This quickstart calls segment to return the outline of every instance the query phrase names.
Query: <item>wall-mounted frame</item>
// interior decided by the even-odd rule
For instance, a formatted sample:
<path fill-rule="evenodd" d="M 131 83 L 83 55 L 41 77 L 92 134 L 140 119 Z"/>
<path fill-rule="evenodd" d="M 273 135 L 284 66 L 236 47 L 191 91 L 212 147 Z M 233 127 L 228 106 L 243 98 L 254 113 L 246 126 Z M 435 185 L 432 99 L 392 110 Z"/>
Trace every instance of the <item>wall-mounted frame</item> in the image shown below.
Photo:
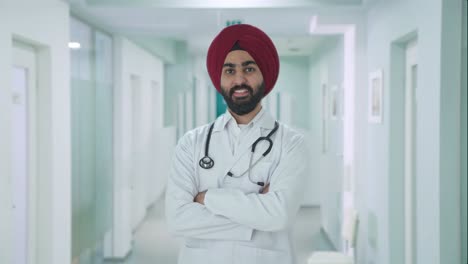
<path fill-rule="evenodd" d="M 368 103 L 368 121 L 371 123 L 382 123 L 383 111 L 383 73 L 382 69 L 378 69 L 369 73 L 369 80 Z"/>
<path fill-rule="evenodd" d="M 330 91 L 330 119 L 333 120 L 337 120 L 339 115 L 340 115 L 340 97 L 339 90 L 337 85 L 332 85 Z"/>
<path fill-rule="evenodd" d="M 340 120 L 343 121 L 344 121 L 345 111 L 345 106 L 344 89 L 344 84 L 342 81 L 339 88 L 338 96 L 339 94 L 339 105 L 340 107 L 339 112 Z"/>

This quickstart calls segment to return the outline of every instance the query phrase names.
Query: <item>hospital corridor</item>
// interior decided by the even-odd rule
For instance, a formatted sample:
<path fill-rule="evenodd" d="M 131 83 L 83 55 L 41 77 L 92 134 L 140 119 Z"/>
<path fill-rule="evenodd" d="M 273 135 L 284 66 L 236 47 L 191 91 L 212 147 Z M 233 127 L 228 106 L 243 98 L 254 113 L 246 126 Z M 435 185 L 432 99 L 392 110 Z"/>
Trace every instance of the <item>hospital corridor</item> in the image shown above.
<path fill-rule="evenodd" d="M 467 0 L 459 0 L 5 0 L 0 0 L 0 264 L 397 264 L 468 264 L 467 225 Z"/>

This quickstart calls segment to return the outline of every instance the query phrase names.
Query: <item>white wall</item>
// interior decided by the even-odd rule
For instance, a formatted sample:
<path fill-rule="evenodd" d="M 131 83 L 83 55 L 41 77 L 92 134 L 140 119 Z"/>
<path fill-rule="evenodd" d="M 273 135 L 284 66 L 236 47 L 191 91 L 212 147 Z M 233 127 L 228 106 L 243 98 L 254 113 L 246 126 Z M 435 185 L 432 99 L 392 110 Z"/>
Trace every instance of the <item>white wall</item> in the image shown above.
<path fill-rule="evenodd" d="M 193 87 L 193 70 L 201 71 L 201 69 L 194 69 L 192 65 L 200 65 L 200 58 L 194 58 L 198 61 L 194 64 L 191 60 L 192 58 L 188 52 L 186 43 L 180 42 L 176 44 L 176 51 L 177 59 L 174 64 L 166 64 L 164 73 L 165 83 L 165 96 L 164 123 L 167 126 L 177 126 L 178 115 L 180 114 L 178 110 L 178 101 L 179 96 L 185 97 L 185 91 L 191 91 Z M 186 132 L 186 128 L 182 128 L 181 132 L 182 134 Z"/>
<path fill-rule="evenodd" d="M 321 208 L 322 224 L 336 248 L 340 248 L 341 242 L 340 231 L 342 187 L 343 165 L 342 152 L 343 154 L 343 122 L 339 116 L 336 121 L 331 119 L 330 112 L 331 87 L 336 86 L 341 87 L 343 82 L 343 54 L 344 48 L 342 39 L 336 39 L 327 42 L 317 55 L 310 57 L 309 81 L 310 85 L 310 135 L 312 149 L 311 152 L 312 171 L 317 174 L 318 184 L 316 189 L 319 193 L 319 201 Z M 326 134 L 323 135 L 322 116 L 324 112 L 322 98 L 322 84 L 326 84 L 328 97 L 326 105 Z M 323 153 L 323 141 L 326 141 L 326 151 Z"/>
<path fill-rule="evenodd" d="M 155 96 L 156 102 L 152 101 L 151 82 L 155 81 L 159 83 L 160 87 L 164 87 L 164 67 L 163 62 L 124 38 L 115 35 L 115 102 L 114 108 L 115 122 L 114 128 L 115 138 L 115 157 L 114 180 L 115 184 L 114 201 L 113 249 L 111 253 L 107 253 L 107 257 L 123 258 L 131 251 L 132 227 L 133 229 L 132 217 L 136 217 L 138 223 L 142 221 L 149 205 L 162 195 L 165 185 L 167 174 L 164 170 L 168 170 L 164 164 L 168 149 L 163 141 L 169 144 L 172 140 L 162 137 L 169 133 L 162 128 L 164 103 L 164 89 L 160 89 L 161 93 Z M 132 75 L 140 77 L 141 87 L 137 101 L 141 102 L 139 117 L 140 123 L 140 133 L 136 138 L 132 134 L 133 96 L 130 79 Z M 133 193 L 130 187 L 133 186 Z M 132 216 L 132 212 L 137 215 Z"/>
<path fill-rule="evenodd" d="M 41 167 L 38 176 L 41 180 L 39 186 L 39 221 L 37 259 L 37 263 L 45 263 L 58 264 L 69 263 L 71 259 L 71 202 L 70 183 L 71 179 L 70 136 L 70 87 L 69 51 L 67 45 L 69 38 L 69 14 L 68 5 L 62 1 L 51 0 L 46 3 L 37 4 L 29 3 L 29 7 L 25 8 L 23 3 L 18 3 L 14 1 L 3 1 L 0 5 L 0 73 L 0 88 L 0 123 L 0 130 L 3 134 L 0 138 L 0 192 L 0 250 L 0 263 L 11 263 L 12 244 L 11 199 L 10 158 L 10 137 L 2 131 L 10 131 L 10 86 L 10 74 L 5 74 L 11 72 L 12 42 L 13 37 L 37 48 L 38 52 L 39 106 L 38 117 L 40 150 L 39 160 Z"/>
<path fill-rule="evenodd" d="M 390 127 L 391 113 L 397 113 L 399 109 L 391 108 L 392 102 L 392 89 L 400 89 L 391 81 L 393 72 L 391 66 L 393 58 L 390 57 L 392 44 L 416 31 L 418 40 L 418 89 L 416 94 L 418 105 L 416 131 L 417 129 L 416 190 L 417 194 L 416 251 L 417 263 L 457 263 L 460 256 L 459 218 L 452 216 L 458 214 L 459 203 L 457 199 L 456 174 L 453 169 L 459 167 L 456 148 L 458 138 L 456 126 L 457 112 L 457 94 L 454 90 L 459 79 L 459 71 L 449 65 L 447 59 L 452 59 L 452 65 L 457 65 L 456 58 L 461 49 L 455 47 L 461 42 L 447 32 L 457 32 L 452 25 L 460 25 L 447 18 L 457 18 L 456 10 L 460 10 L 461 1 L 430 1 L 414 0 L 412 1 L 384 1 L 376 2 L 369 11 L 367 24 L 368 72 L 382 67 L 384 74 L 384 95 L 383 123 L 378 125 L 368 124 L 365 132 L 367 139 L 367 204 L 368 212 L 367 219 L 368 237 L 363 239 L 364 243 L 359 245 L 361 251 L 366 253 L 360 256 L 360 260 L 366 263 L 399 263 L 402 257 L 401 240 L 394 239 L 401 230 L 400 223 L 393 221 L 393 214 L 402 208 L 395 201 L 402 194 L 396 191 L 390 192 L 390 185 L 399 175 L 393 175 L 389 173 L 392 169 L 389 163 L 391 150 L 397 146 L 389 144 L 394 127 Z M 367 105 L 367 97 L 357 97 L 357 105 Z M 368 116 L 363 110 L 356 115 Z M 370 245 L 369 241 L 375 241 L 375 245 Z"/>
<path fill-rule="evenodd" d="M 277 82 L 275 85 L 274 90 L 265 98 L 269 98 L 272 105 L 276 100 L 276 93 L 280 93 L 285 92 L 289 94 L 293 102 L 291 111 L 295 114 L 292 115 L 293 120 L 282 120 L 281 116 L 279 121 L 286 122 L 286 124 L 296 128 L 309 130 L 309 115 L 310 104 L 308 100 L 309 96 L 309 80 L 308 76 L 309 62 L 308 58 L 304 56 L 298 56 L 296 57 L 280 57 L 280 71 Z M 270 113 L 275 117 L 276 113 Z"/>
<path fill-rule="evenodd" d="M 307 143 L 310 147 L 310 149 L 314 149 L 313 142 L 310 131 L 310 110 L 312 106 L 309 98 L 309 61 L 308 57 L 302 56 L 290 56 L 286 57 L 280 57 L 280 71 L 277 82 L 273 90 L 263 100 L 263 104 L 275 119 L 279 112 L 279 121 L 295 129 L 304 134 Z M 319 180 L 317 166 L 313 166 L 308 169 L 309 173 L 305 183 L 307 186 L 301 206 L 319 206 Z M 279 103 L 277 97 L 279 93 Z"/>
<path fill-rule="evenodd" d="M 193 63 L 193 73 L 196 79 L 195 87 L 196 91 L 194 95 L 195 97 L 195 106 L 196 110 L 195 121 L 195 127 L 203 125 L 213 121 L 209 114 L 210 112 L 209 106 L 214 103 L 213 99 L 210 96 L 210 90 L 213 89 L 210 85 L 211 81 L 209 78 L 206 67 L 206 56 L 201 56 L 199 55 L 192 59 Z"/>

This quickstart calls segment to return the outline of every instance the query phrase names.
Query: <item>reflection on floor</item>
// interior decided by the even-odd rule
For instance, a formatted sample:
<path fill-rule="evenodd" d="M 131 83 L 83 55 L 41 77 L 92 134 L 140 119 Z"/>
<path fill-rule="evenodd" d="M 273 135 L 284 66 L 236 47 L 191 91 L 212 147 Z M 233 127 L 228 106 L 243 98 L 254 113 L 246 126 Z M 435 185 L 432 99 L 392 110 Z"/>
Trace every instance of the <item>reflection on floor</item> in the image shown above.
<path fill-rule="evenodd" d="M 125 261 L 104 261 L 104 264 L 176 264 L 177 260 L 178 250 L 181 240 L 173 237 L 167 232 L 164 214 L 164 201 L 158 202 L 149 210 L 145 220 L 134 235 L 134 240 L 133 251 Z M 307 258 L 313 250 L 329 250 L 332 248 L 320 231 L 320 211 L 318 207 L 303 207 L 300 210 L 294 226 L 293 234 L 297 255 L 298 264 L 305 264 Z"/>

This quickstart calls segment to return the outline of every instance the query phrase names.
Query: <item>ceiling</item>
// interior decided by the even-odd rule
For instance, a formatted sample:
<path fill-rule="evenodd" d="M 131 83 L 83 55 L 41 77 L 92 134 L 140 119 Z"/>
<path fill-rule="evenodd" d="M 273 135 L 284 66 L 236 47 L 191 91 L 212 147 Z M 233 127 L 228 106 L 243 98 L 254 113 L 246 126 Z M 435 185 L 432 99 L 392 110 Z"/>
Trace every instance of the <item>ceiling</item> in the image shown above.
<path fill-rule="evenodd" d="M 273 39 L 281 56 L 307 56 L 312 54 L 330 38 L 337 38 L 332 36 L 314 35 L 310 33 L 310 25 L 312 17 L 317 16 L 335 17 L 336 23 L 340 23 L 339 18 L 343 16 L 360 15 L 365 11 L 371 0 L 216 0 L 68 0 L 72 13 L 112 33 L 119 33 L 133 40 L 151 52 L 158 47 L 150 45 L 154 41 L 160 39 L 186 42 L 191 53 L 201 54 L 205 53 L 210 42 L 219 31 L 227 25 L 228 21 L 237 21 L 257 26 L 263 30 Z"/>

